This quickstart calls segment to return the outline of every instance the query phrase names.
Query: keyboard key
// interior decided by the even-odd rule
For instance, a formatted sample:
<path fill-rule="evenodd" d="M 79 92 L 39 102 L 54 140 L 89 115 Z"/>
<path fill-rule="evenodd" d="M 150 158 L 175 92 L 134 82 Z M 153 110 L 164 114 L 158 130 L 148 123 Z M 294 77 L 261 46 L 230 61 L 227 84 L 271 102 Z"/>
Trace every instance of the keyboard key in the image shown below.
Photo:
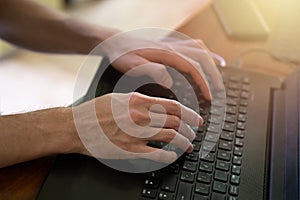
<path fill-rule="evenodd" d="M 238 122 L 237 125 L 237 129 L 241 130 L 245 130 L 246 128 L 246 124 L 243 122 Z"/>
<path fill-rule="evenodd" d="M 227 105 L 236 106 L 238 105 L 238 100 L 235 98 L 227 98 L 226 101 Z"/>
<path fill-rule="evenodd" d="M 249 99 L 250 95 L 250 93 L 245 91 L 244 90 L 241 94 L 241 98 L 244 99 Z"/>
<path fill-rule="evenodd" d="M 238 121 L 242 122 L 246 122 L 247 117 L 246 116 L 245 114 L 238 114 Z"/>
<path fill-rule="evenodd" d="M 238 147 L 235 147 L 234 150 L 234 155 L 238 156 L 242 156 L 243 152 L 243 149 Z"/>
<path fill-rule="evenodd" d="M 219 137 L 219 136 L 220 135 L 213 132 L 209 132 L 209 130 L 206 134 L 205 139 L 207 141 L 213 142 L 214 144 L 218 141 Z"/>
<path fill-rule="evenodd" d="M 228 176 L 227 172 L 222 171 L 218 170 L 216 170 L 214 175 L 214 179 L 219 181 L 226 182 L 227 182 Z"/>
<path fill-rule="evenodd" d="M 194 140 L 194 141 L 198 142 L 201 142 L 202 140 L 202 134 L 197 132 L 196 135 L 196 136 Z"/>
<path fill-rule="evenodd" d="M 159 180 L 161 176 L 161 172 L 159 171 L 155 171 L 157 172 L 152 172 L 148 174 L 148 177 L 152 179 Z"/>
<path fill-rule="evenodd" d="M 144 183 L 144 185 L 145 187 L 154 189 L 158 188 L 159 182 L 159 181 L 155 179 L 147 178 Z"/>
<path fill-rule="evenodd" d="M 229 195 L 228 200 L 238 200 L 236 197 L 230 196 Z"/>
<path fill-rule="evenodd" d="M 241 165 L 242 161 L 242 158 L 237 156 L 234 156 L 233 158 L 233 162 L 232 160 L 233 164 L 237 165 Z"/>
<path fill-rule="evenodd" d="M 222 131 L 220 138 L 228 141 L 232 141 L 233 139 L 233 133 L 225 131 Z"/>
<path fill-rule="evenodd" d="M 183 169 L 187 171 L 195 172 L 197 169 L 197 163 L 188 161 L 185 161 L 183 165 Z"/>
<path fill-rule="evenodd" d="M 199 195 L 200 194 L 196 194 L 195 193 L 194 198 L 193 200 L 209 200 L 207 196 Z"/>
<path fill-rule="evenodd" d="M 247 100 L 243 100 L 243 98 L 240 102 L 240 105 L 243 106 L 247 107 L 248 105 L 248 101 Z"/>
<path fill-rule="evenodd" d="M 239 112 L 241 114 L 246 114 L 247 112 L 247 107 L 241 106 L 240 105 Z"/>
<path fill-rule="evenodd" d="M 231 165 L 227 162 L 221 160 L 217 160 L 216 163 L 216 169 L 223 170 L 224 171 L 228 171 L 230 166 Z"/>
<path fill-rule="evenodd" d="M 240 181 L 240 177 L 236 175 L 231 175 L 230 182 L 231 183 L 235 185 L 239 185 Z"/>
<path fill-rule="evenodd" d="M 239 166 L 233 165 L 232 168 L 231 173 L 232 171 L 232 174 L 240 175 L 241 171 L 241 167 Z"/>
<path fill-rule="evenodd" d="M 177 163 L 170 165 L 167 170 L 172 173 L 177 174 L 179 173 L 180 167 L 178 163 Z"/>
<path fill-rule="evenodd" d="M 199 154 L 195 152 L 193 152 L 188 154 L 187 153 L 186 158 L 187 160 L 195 162 L 198 162 L 199 158 Z"/>
<path fill-rule="evenodd" d="M 227 90 L 227 97 L 239 98 L 239 92 L 234 90 Z"/>
<path fill-rule="evenodd" d="M 221 140 L 220 140 L 219 144 L 219 148 L 224 150 L 231 151 L 232 147 L 232 142 Z"/>
<path fill-rule="evenodd" d="M 240 82 L 241 78 L 237 76 L 233 75 L 230 75 L 229 80 L 231 82 Z"/>
<path fill-rule="evenodd" d="M 228 88 L 230 89 L 237 90 L 240 88 L 240 84 L 231 82 L 228 84 Z"/>
<path fill-rule="evenodd" d="M 176 200 L 189 200 L 191 199 L 192 189 L 192 185 L 188 183 L 182 182 L 179 183 L 178 191 L 177 195 Z"/>
<path fill-rule="evenodd" d="M 228 152 L 221 150 L 219 150 L 217 154 L 217 158 L 227 161 L 230 161 L 231 157 L 231 154 Z"/>
<path fill-rule="evenodd" d="M 195 192 L 201 194 L 208 195 L 210 190 L 209 191 L 210 187 L 209 186 L 204 184 L 198 183 L 197 183 L 195 187 Z"/>
<path fill-rule="evenodd" d="M 146 188 L 142 190 L 142 196 L 148 198 L 154 199 L 156 197 L 157 193 L 155 190 L 147 189 Z"/>
<path fill-rule="evenodd" d="M 198 129 L 198 133 L 203 133 L 206 128 L 204 125 L 200 126 Z M 202 117 L 204 121 L 205 124 L 205 120 L 203 115 Z"/>
<path fill-rule="evenodd" d="M 207 130 L 208 132 L 219 133 L 219 132 L 221 128 L 221 126 L 220 125 L 210 124 L 209 125 L 207 128 Z"/>
<path fill-rule="evenodd" d="M 182 171 L 182 173 L 180 177 L 180 180 L 187 182 L 191 182 L 190 183 L 194 182 L 195 176 L 195 174 L 190 172 Z"/>
<path fill-rule="evenodd" d="M 236 131 L 236 136 L 239 138 L 244 138 L 245 136 L 245 131 L 239 130 Z"/>
<path fill-rule="evenodd" d="M 207 141 L 204 141 L 203 144 L 202 149 L 203 151 L 212 152 L 212 153 L 215 152 L 216 148 L 216 143 Z"/>
<path fill-rule="evenodd" d="M 237 196 L 239 192 L 239 190 L 237 186 L 233 186 L 231 185 L 229 190 L 229 194 Z"/>
<path fill-rule="evenodd" d="M 175 191 L 177 180 L 178 177 L 172 174 L 168 174 L 164 176 L 162 182 L 161 189 L 166 191 L 173 192 Z"/>
<path fill-rule="evenodd" d="M 230 114 L 226 114 L 225 118 L 225 122 L 232 123 L 236 123 L 237 119 L 235 115 Z"/>
<path fill-rule="evenodd" d="M 235 124 L 229 123 L 227 123 L 225 122 L 222 128 L 223 128 L 224 131 L 234 132 L 235 128 Z"/>
<path fill-rule="evenodd" d="M 193 151 L 197 152 L 200 151 L 200 143 L 195 141 L 193 141 L 193 145 L 194 147 Z"/>
<path fill-rule="evenodd" d="M 239 147 L 243 147 L 244 145 L 244 140 L 240 138 L 236 138 L 235 141 L 235 146 Z"/>
<path fill-rule="evenodd" d="M 199 170 L 202 171 L 211 173 L 213 168 L 213 165 L 209 163 L 205 162 L 200 162 L 200 165 Z"/>
<path fill-rule="evenodd" d="M 197 181 L 204 183 L 210 184 L 211 182 L 211 175 L 204 172 L 199 172 L 197 177 Z"/>
<path fill-rule="evenodd" d="M 227 106 L 226 108 L 226 112 L 227 114 L 231 114 L 235 115 L 237 112 L 237 107 L 233 106 Z"/>
<path fill-rule="evenodd" d="M 174 195 L 166 192 L 160 192 L 158 195 L 158 199 L 161 200 L 174 200 Z"/>
<path fill-rule="evenodd" d="M 214 162 L 215 158 L 215 155 L 212 153 L 205 152 L 203 151 L 201 155 L 201 160 L 204 161 L 210 162 Z"/>
<path fill-rule="evenodd" d="M 226 183 L 223 183 L 218 181 L 214 181 L 213 186 L 213 191 L 222 193 L 226 193 L 227 187 Z"/>
<path fill-rule="evenodd" d="M 250 84 L 250 79 L 248 77 L 244 77 L 242 81 L 244 85 L 245 84 L 247 85 Z"/>
<path fill-rule="evenodd" d="M 223 113 L 222 111 L 224 110 L 222 108 L 218 108 L 212 107 L 214 108 L 211 108 L 209 113 L 212 115 L 219 116 Z"/>
<path fill-rule="evenodd" d="M 225 195 L 220 194 L 216 193 L 212 193 L 211 200 L 226 200 L 225 197 Z"/>
<path fill-rule="evenodd" d="M 222 122 L 222 120 L 219 116 L 215 116 L 213 115 L 209 117 L 208 122 L 211 123 L 218 125 Z"/>

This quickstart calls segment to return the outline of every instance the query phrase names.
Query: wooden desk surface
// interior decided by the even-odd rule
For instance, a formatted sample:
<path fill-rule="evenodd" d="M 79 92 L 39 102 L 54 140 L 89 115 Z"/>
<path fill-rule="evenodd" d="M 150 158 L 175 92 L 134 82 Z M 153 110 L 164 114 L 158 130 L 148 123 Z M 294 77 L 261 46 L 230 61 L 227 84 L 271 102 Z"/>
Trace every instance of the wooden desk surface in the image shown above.
<path fill-rule="evenodd" d="M 236 62 L 241 55 L 243 63 L 242 67 L 248 70 L 251 70 L 280 77 L 283 78 L 290 74 L 295 67 L 296 66 L 292 67 L 271 57 L 267 52 L 270 44 L 270 37 L 264 41 L 240 41 L 234 40 L 229 38 L 224 31 L 218 18 L 214 11 L 214 9 L 209 2 L 204 10 L 200 13 L 196 15 L 187 22 L 178 27 L 177 30 L 193 38 L 198 38 L 202 40 L 211 51 L 216 53 L 222 56 L 226 61 L 229 66 L 235 65 Z"/>
<path fill-rule="evenodd" d="M 248 42 L 234 41 L 229 39 L 224 32 L 214 12 L 209 3 L 208 3 L 205 8 L 199 13 L 190 18 L 177 28 L 177 30 L 194 38 L 199 38 L 203 40 L 209 49 L 225 58 L 228 64 L 233 62 L 242 53 L 250 49 L 265 48 L 268 46 L 267 41 L 257 42 Z M 20 164 L 2 169 L 0 169 L 0 200 L 5 199 L 5 200 L 14 199 L 35 199 L 41 186 L 47 175 L 50 169 L 54 159 L 54 157 L 46 157 L 48 158 L 43 158 L 33 161 Z M 291 73 L 292 69 L 284 64 L 277 61 L 262 53 L 253 53 L 245 58 L 243 67 L 247 69 L 269 74 L 278 76 L 282 78 Z"/>

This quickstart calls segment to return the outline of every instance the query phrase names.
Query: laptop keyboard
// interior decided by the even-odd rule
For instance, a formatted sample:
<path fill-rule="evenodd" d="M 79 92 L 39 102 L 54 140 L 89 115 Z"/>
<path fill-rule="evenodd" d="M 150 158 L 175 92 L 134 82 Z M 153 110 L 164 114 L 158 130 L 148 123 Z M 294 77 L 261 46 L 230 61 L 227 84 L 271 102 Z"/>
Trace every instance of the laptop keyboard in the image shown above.
<path fill-rule="evenodd" d="M 237 200 L 239 196 L 240 175 L 242 170 L 243 151 L 247 114 L 248 100 L 250 96 L 250 85 L 248 77 L 231 76 L 224 78 L 224 83 L 226 90 L 226 114 L 223 121 L 218 116 L 211 108 L 210 103 L 203 101 L 203 97 L 199 102 L 200 113 L 204 120 L 204 124 L 194 129 L 196 136 L 195 140 L 193 141 L 194 149 L 193 153 L 186 153 L 177 160 L 176 162 L 161 170 L 149 173 L 144 182 L 144 186 L 141 192 L 141 196 L 140 200 L 148 200 L 152 199 L 161 200 Z M 224 122 L 221 133 L 214 126 Z M 210 150 L 205 155 L 201 155 L 206 149 Z"/>

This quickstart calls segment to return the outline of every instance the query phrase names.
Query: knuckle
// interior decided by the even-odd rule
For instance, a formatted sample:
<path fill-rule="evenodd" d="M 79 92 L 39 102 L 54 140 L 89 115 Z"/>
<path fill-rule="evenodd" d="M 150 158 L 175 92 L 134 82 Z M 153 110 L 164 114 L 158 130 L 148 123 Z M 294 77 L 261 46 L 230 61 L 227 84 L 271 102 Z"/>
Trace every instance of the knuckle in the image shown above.
<path fill-rule="evenodd" d="M 138 92 L 131 92 L 130 95 L 131 95 L 130 98 L 130 104 L 133 105 L 138 105 L 142 103 L 148 102 L 150 99 L 149 97 Z"/>
<path fill-rule="evenodd" d="M 181 104 L 178 102 L 174 100 L 170 100 L 170 104 L 173 112 L 178 113 L 180 113 Z"/>
<path fill-rule="evenodd" d="M 146 115 L 139 111 L 135 110 L 130 110 L 130 115 L 131 119 L 135 122 L 139 122 L 144 121 L 147 117 Z"/>
<path fill-rule="evenodd" d="M 155 69 L 157 74 L 162 76 L 165 72 L 166 74 L 166 68 L 162 66 L 163 67 L 158 67 Z"/>
<path fill-rule="evenodd" d="M 172 129 L 172 130 L 167 131 L 166 135 L 165 136 L 166 142 L 169 142 L 173 140 L 177 134 L 177 132 Z"/>
<path fill-rule="evenodd" d="M 140 104 L 143 100 L 143 95 L 137 92 L 133 92 L 131 93 L 130 94 L 130 104 L 132 105 L 136 105 Z"/>
<path fill-rule="evenodd" d="M 172 128 L 175 128 L 173 129 L 178 130 L 180 126 L 181 122 L 180 118 L 176 116 L 172 116 L 172 120 L 171 118 L 172 124 Z"/>

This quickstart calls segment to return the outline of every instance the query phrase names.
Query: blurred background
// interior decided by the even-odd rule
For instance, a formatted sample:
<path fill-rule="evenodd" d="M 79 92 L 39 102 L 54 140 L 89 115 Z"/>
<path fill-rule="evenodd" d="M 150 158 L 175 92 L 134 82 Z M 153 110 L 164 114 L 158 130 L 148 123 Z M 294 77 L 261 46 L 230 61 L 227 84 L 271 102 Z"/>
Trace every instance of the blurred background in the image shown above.
<path fill-rule="evenodd" d="M 84 60 L 86 56 L 47 54 L 33 52 L 10 45 L 0 40 L 0 112 L 3 114 L 28 111 L 43 108 L 70 105 L 73 101 L 73 89 L 76 76 L 81 64 Z M 192 14 L 197 12 L 197 11 L 205 1 L 192 0 L 182 1 L 164 0 L 165 1 L 155 0 L 58 0 L 37 0 L 44 4 L 60 10 L 80 19 L 99 25 L 114 27 L 124 31 L 146 26 L 155 27 L 161 27 L 173 29 Z M 86 80 L 82 81 L 83 94 L 89 85 L 97 66 L 95 66 L 88 71 L 85 71 Z M 172 9 L 168 8 L 172 5 Z"/>
<path fill-rule="evenodd" d="M 5 114 L 17 112 L 28 111 L 43 108 L 68 105 L 73 102 L 73 89 L 76 76 L 81 64 L 84 60 L 86 56 L 45 54 L 29 51 L 12 46 L 0 40 L 0 113 Z M 124 31 L 142 27 L 158 27 L 174 29 L 197 13 L 204 7 L 209 5 L 213 0 L 117 0 L 37 0 L 44 4 L 60 10 L 80 19 L 88 21 L 95 24 L 117 28 Z M 268 38 L 269 46 L 268 52 L 276 59 L 289 60 L 298 63 L 300 56 L 300 44 L 299 39 L 295 39 L 300 35 L 300 26 L 295 25 L 300 18 L 298 11 L 300 7 L 299 0 L 249 0 L 254 2 L 259 11 L 271 30 L 271 33 L 276 32 L 272 37 Z M 98 66 L 94 66 L 84 74 L 85 79 L 82 83 L 83 93 L 90 83 L 95 71 Z M 290 50 L 291 42 L 294 49 Z M 194 27 L 197 28 L 206 28 L 204 27 Z"/>

